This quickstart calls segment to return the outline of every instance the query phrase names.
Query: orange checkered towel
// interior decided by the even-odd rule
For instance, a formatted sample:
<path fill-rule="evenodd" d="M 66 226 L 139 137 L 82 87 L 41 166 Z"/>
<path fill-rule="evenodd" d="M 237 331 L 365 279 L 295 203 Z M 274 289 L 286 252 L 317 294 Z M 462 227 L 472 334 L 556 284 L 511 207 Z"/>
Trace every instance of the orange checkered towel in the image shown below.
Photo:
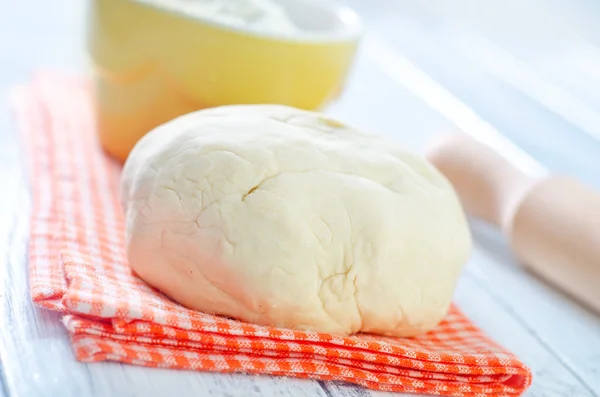
<path fill-rule="evenodd" d="M 243 372 L 350 382 L 378 390 L 457 396 L 519 396 L 531 384 L 531 371 L 514 356 L 489 339 L 455 307 L 434 331 L 416 338 L 393 338 L 365 335 L 347 337 L 258 326 L 186 309 L 150 287 L 132 273 L 126 261 L 124 237 L 124 217 L 118 198 L 118 184 L 121 168 L 103 153 L 95 137 L 91 87 L 86 79 L 55 75 L 38 76 L 32 83 L 16 90 L 13 100 L 18 123 L 24 139 L 30 171 L 33 202 L 29 256 L 30 286 L 33 301 L 41 307 L 61 312 L 77 359 L 86 362 L 109 360 L 144 366 L 226 372 Z"/>

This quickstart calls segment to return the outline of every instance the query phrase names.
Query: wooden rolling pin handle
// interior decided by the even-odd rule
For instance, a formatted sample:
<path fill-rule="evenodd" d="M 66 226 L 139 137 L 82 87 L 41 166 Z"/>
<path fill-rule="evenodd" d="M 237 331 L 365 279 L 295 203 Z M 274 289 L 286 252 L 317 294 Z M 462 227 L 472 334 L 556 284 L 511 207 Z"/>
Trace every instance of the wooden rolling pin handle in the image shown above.
<path fill-rule="evenodd" d="M 511 164 L 488 147 L 463 134 L 451 134 L 442 136 L 432 142 L 427 150 L 427 157 L 452 183 L 468 213 L 493 223 L 503 228 L 509 227 L 516 208 L 528 190 L 534 185 L 535 181 L 515 168 Z"/>
<path fill-rule="evenodd" d="M 600 312 L 600 193 L 570 178 L 553 176 L 539 180 L 535 180 L 523 174 L 490 148 L 464 135 L 455 134 L 446 136 L 433 142 L 428 151 L 428 158 L 453 184 L 467 212 L 495 223 L 503 228 L 517 257 L 533 271 L 594 309 Z"/>

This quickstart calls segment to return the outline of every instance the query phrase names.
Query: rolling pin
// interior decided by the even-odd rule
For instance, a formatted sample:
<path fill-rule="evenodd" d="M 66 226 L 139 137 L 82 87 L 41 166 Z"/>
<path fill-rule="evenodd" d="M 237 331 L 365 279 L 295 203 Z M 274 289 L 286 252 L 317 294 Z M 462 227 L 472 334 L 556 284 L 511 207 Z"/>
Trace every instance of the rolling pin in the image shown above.
<path fill-rule="evenodd" d="M 519 260 L 532 271 L 593 309 L 600 312 L 600 193 L 571 178 L 563 176 L 551 176 L 540 178 L 533 178 L 523 173 L 489 147 L 466 135 L 451 134 L 432 141 L 427 150 L 426 156 L 451 182 L 460 198 L 467 213 L 483 219 L 500 227 L 509 240 L 512 249 Z"/>

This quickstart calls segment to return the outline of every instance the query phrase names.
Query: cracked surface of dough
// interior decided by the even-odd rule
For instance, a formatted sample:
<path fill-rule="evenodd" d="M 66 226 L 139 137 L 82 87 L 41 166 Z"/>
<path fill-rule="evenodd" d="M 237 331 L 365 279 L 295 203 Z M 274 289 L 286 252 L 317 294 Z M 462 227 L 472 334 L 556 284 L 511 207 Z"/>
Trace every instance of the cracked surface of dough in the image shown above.
<path fill-rule="evenodd" d="M 126 213 L 127 247 L 130 265 L 143 279 L 186 307 L 260 324 L 344 335 L 363 332 L 394 336 L 410 336 L 424 333 L 437 325 L 448 309 L 457 279 L 471 249 L 471 236 L 460 204 L 448 181 L 424 159 L 376 136 L 369 136 L 319 114 L 276 105 L 239 105 L 209 109 L 182 116 L 150 132 L 137 144 L 127 160 L 122 176 L 121 197 Z"/>

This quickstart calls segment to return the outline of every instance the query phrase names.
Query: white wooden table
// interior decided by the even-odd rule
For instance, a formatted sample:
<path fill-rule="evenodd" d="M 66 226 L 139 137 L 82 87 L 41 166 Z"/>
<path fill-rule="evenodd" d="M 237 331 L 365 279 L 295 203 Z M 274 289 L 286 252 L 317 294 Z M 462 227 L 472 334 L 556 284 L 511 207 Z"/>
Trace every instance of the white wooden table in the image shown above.
<path fill-rule="evenodd" d="M 444 2 L 389 0 L 351 0 L 351 4 L 364 15 L 370 30 L 362 47 L 346 94 L 328 110 L 343 120 L 390 137 L 418 151 L 426 139 L 439 130 L 456 129 L 491 139 L 525 168 L 535 171 L 544 169 L 572 173 L 600 188 L 600 50 L 598 46 L 600 7 L 591 0 L 550 0 L 531 3 L 512 0 L 497 3 L 492 10 L 489 2 L 458 0 Z M 32 307 L 27 291 L 26 254 L 28 231 L 29 195 L 16 133 L 10 121 L 4 92 L 13 84 L 25 81 L 33 70 L 50 67 L 85 72 L 84 40 L 86 3 L 79 0 L 0 0 L 0 267 L 0 397 L 61 396 L 329 396 L 334 397 L 389 396 L 342 384 L 258 376 L 218 374 L 150 369 L 113 363 L 83 364 L 74 361 L 66 333 L 55 314 Z M 521 357 L 534 371 L 534 381 L 526 396 L 600 396 L 600 318 L 523 270 L 511 255 L 503 238 L 489 226 L 473 221 L 476 248 L 462 276 L 455 299 L 464 311 L 491 336 Z M 472 18 L 457 24 L 428 11 L 434 6 L 455 18 Z M 573 22 L 582 36 L 568 36 L 568 22 Z"/>

